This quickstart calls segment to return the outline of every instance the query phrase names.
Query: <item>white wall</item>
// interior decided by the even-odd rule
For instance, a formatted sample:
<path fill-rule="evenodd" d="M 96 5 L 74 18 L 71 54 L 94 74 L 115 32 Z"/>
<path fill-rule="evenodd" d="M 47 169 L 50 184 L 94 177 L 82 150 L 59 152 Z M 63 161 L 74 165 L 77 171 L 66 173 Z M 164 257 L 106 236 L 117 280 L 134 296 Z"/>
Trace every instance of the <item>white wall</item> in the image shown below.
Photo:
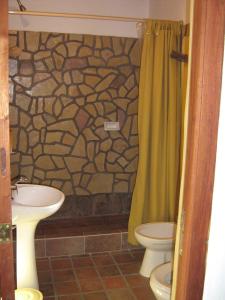
<path fill-rule="evenodd" d="M 87 20 L 68 18 L 37 17 L 17 16 L 10 16 L 9 21 L 9 26 L 11 30 L 45 31 L 54 32 L 75 33 L 118 36 L 133 37 L 137 37 L 136 22 L 125 22 L 97 20 Z M 37 0 L 22 0 L 22 3 L 26 6 L 28 10 L 42 11 L 63 12 L 104 15 L 133 17 L 142 18 L 148 18 L 148 0 Z M 9 0 L 9 8 L 15 10 L 19 9 L 15 0 Z"/>
<path fill-rule="evenodd" d="M 224 186 L 225 170 L 225 160 L 224 156 L 225 150 L 225 81 L 225 55 L 224 55 L 223 78 L 221 101 L 219 124 L 219 128 L 216 163 L 215 178 L 214 186 L 212 207 L 211 222 L 209 238 L 208 245 L 208 252 L 206 266 L 205 284 L 204 289 L 203 300 L 210 300 L 214 299 L 219 300 L 225 300 L 225 286 L 224 282 L 225 274 L 225 240 L 224 236 L 225 230 L 225 190 Z"/>
<path fill-rule="evenodd" d="M 186 14 L 186 8 L 189 2 L 188 0 L 150 0 L 149 5 L 149 17 L 153 19 L 177 20 L 183 20 L 185 23 L 188 22 Z"/>
<path fill-rule="evenodd" d="M 186 0 L 22 0 L 22 3 L 26 6 L 28 10 L 60 12 L 69 12 L 88 14 L 135 17 L 140 18 L 166 19 L 177 20 L 186 19 Z M 9 20 L 9 29 L 14 30 L 41 31 L 90 34 L 114 36 L 137 37 L 136 22 L 126 22 L 95 20 L 87 20 L 68 18 L 43 17 L 13 16 L 10 15 Z M 13 10 L 18 10 L 16 0 L 9 0 L 9 8 Z"/>

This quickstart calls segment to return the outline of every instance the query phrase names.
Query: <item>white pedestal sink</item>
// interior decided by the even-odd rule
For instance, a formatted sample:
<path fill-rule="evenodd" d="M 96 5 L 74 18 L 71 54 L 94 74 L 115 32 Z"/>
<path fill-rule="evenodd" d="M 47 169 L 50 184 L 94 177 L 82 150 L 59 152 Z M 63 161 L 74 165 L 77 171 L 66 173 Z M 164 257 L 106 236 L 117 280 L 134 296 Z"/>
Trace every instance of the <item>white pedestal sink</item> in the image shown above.
<path fill-rule="evenodd" d="M 12 191 L 12 221 L 13 225 L 16 225 L 17 233 L 16 254 L 17 276 L 17 288 L 30 288 L 39 289 L 37 274 L 35 255 L 34 237 L 36 227 L 39 221 L 55 213 L 61 206 L 65 198 L 64 194 L 60 191 L 58 189 L 46 186 L 29 184 L 18 184 L 17 189 Z"/>

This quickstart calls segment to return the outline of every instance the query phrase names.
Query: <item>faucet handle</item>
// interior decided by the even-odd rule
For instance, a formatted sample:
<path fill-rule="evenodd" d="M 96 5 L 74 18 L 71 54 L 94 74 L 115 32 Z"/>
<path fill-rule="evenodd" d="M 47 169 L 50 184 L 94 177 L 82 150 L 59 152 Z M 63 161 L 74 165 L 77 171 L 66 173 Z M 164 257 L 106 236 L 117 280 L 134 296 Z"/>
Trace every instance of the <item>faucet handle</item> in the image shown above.
<path fill-rule="evenodd" d="M 14 185 L 22 183 L 25 183 L 29 181 L 29 180 L 26 176 L 20 175 L 12 179 L 13 183 L 14 181 Z"/>

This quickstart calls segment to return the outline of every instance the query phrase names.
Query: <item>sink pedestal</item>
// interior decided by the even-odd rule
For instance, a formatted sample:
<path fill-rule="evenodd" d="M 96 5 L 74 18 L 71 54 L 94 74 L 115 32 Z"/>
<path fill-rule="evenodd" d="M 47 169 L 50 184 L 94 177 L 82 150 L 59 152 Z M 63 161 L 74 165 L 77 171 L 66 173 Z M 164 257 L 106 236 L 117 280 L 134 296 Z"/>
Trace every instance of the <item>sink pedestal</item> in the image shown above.
<path fill-rule="evenodd" d="M 17 239 L 16 251 L 17 273 L 17 288 L 33 288 L 38 290 L 39 288 L 37 273 L 35 254 L 35 248 L 34 239 L 36 227 L 38 223 L 37 221 L 33 221 L 35 222 L 17 223 L 16 227 L 17 233 L 16 231 Z"/>

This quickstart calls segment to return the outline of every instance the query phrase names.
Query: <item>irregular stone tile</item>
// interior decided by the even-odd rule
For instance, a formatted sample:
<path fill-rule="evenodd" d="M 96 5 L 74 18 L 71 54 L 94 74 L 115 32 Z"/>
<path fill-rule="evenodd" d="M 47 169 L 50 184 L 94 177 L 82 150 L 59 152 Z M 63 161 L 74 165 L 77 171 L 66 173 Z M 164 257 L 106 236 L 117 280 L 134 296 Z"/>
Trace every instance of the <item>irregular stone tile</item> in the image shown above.
<path fill-rule="evenodd" d="M 122 172 L 124 171 L 122 167 L 117 163 L 109 164 L 111 163 L 106 163 L 106 169 L 108 172 L 115 173 Z"/>
<path fill-rule="evenodd" d="M 112 174 L 106 173 L 97 173 L 93 175 L 88 185 L 88 190 L 92 193 L 110 193 L 112 192 L 113 176 Z M 101 183 L 105 182 L 104 183 L 104 184 Z"/>
<path fill-rule="evenodd" d="M 114 102 L 117 106 L 125 111 L 127 110 L 128 104 L 131 102 L 126 98 L 116 98 L 118 99 L 114 99 Z"/>
<path fill-rule="evenodd" d="M 50 57 L 51 53 L 51 52 L 47 50 L 44 50 L 40 51 L 34 54 L 34 60 L 42 60 L 42 59 Z"/>
<path fill-rule="evenodd" d="M 136 99 L 138 97 L 139 91 L 137 86 L 136 86 L 128 93 L 127 97 L 131 99 Z"/>
<path fill-rule="evenodd" d="M 91 47 L 95 46 L 94 45 L 94 36 L 90 35 L 84 35 L 84 45 Z"/>
<path fill-rule="evenodd" d="M 66 167 L 64 161 L 62 157 L 58 156 L 51 156 L 53 161 L 54 161 L 54 162 L 56 166 L 56 167 L 61 169 Z"/>
<path fill-rule="evenodd" d="M 111 149 L 112 145 L 112 140 L 110 139 L 106 139 L 105 141 L 101 142 L 100 146 L 100 150 L 104 152 L 107 152 Z"/>
<path fill-rule="evenodd" d="M 91 175 L 89 174 L 83 174 L 80 185 L 82 186 L 80 187 L 86 188 L 90 179 Z"/>
<path fill-rule="evenodd" d="M 77 70 L 73 70 L 72 73 L 72 77 L 73 83 L 78 84 L 83 82 L 84 78 L 84 76 L 81 71 Z"/>
<path fill-rule="evenodd" d="M 109 61 L 107 60 L 112 57 L 113 55 L 114 57 L 114 55 L 113 51 L 112 51 L 108 49 L 104 49 L 101 51 L 101 55 L 102 57 L 105 61 Z"/>
<path fill-rule="evenodd" d="M 54 62 L 53 57 L 50 57 L 44 60 L 46 65 L 47 65 L 47 68 L 49 72 L 53 71 L 55 69 L 55 65 Z"/>
<path fill-rule="evenodd" d="M 84 68 L 88 66 L 86 58 L 67 58 L 65 59 L 64 70 L 80 69 Z"/>
<path fill-rule="evenodd" d="M 114 55 L 121 55 L 123 51 L 122 42 L 121 44 L 121 39 L 116 37 L 112 37 L 112 42 Z"/>
<path fill-rule="evenodd" d="M 35 70 L 38 71 L 47 71 L 47 68 L 42 61 L 37 61 L 39 62 L 34 62 Z"/>
<path fill-rule="evenodd" d="M 34 83 L 35 83 L 46 80 L 47 79 L 51 77 L 52 76 L 48 73 L 43 73 L 43 72 L 41 73 L 35 73 L 34 76 Z"/>
<path fill-rule="evenodd" d="M 131 128 L 132 122 L 132 118 L 130 117 L 129 116 L 126 120 L 126 121 L 122 129 L 122 133 L 125 138 L 128 139 L 130 135 Z"/>
<path fill-rule="evenodd" d="M 134 117 L 133 115 L 132 127 L 131 132 L 133 135 L 137 135 L 138 133 L 138 117 L 136 114 Z"/>
<path fill-rule="evenodd" d="M 91 173 L 96 173 L 97 170 L 96 169 L 95 165 L 92 163 L 90 163 L 86 165 L 83 169 L 84 172 Z"/>
<path fill-rule="evenodd" d="M 61 180 L 63 178 L 65 180 L 70 179 L 70 175 L 67 169 L 60 169 L 62 170 L 47 171 L 46 174 L 46 178 L 51 179 L 57 179 Z"/>
<path fill-rule="evenodd" d="M 119 97 L 120 97 L 123 98 L 121 97 L 126 97 L 126 96 L 128 92 L 124 86 L 121 86 L 119 89 Z"/>
<path fill-rule="evenodd" d="M 131 161 L 127 167 L 125 169 L 126 172 L 136 172 L 138 163 L 138 157 L 137 157 L 132 161 Z"/>
<path fill-rule="evenodd" d="M 19 57 L 21 61 L 22 60 L 30 60 L 32 56 L 31 53 L 30 53 L 23 51 L 22 52 Z"/>
<path fill-rule="evenodd" d="M 70 181 L 66 181 L 68 182 L 65 182 L 61 188 L 62 191 L 67 195 L 73 195 L 74 193 L 72 183 Z"/>
<path fill-rule="evenodd" d="M 53 56 L 55 62 L 55 66 L 57 70 L 61 70 L 64 62 L 64 57 L 60 55 L 55 52 L 54 51 Z"/>
<path fill-rule="evenodd" d="M 72 82 L 71 76 L 69 71 L 64 73 L 64 77 L 63 78 L 66 85 L 70 85 Z"/>
<path fill-rule="evenodd" d="M 130 52 L 130 56 L 131 62 L 133 65 L 138 66 L 140 65 L 141 55 L 141 50 L 139 41 L 137 40 L 132 48 Z"/>
<path fill-rule="evenodd" d="M 116 76 L 113 74 L 108 75 L 106 78 L 105 78 L 97 85 L 95 89 L 97 91 L 95 92 L 100 92 L 107 89 L 115 78 Z"/>
<path fill-rule="evenodd" d="M 114 188 L 114 192 L 117 193 L 127 193 L 128 191 L 128 182 L 124 181 L 119 181 L 121 182 L 115 183 Z"/>
<path fill-rule="evenodd" d="M 9 59 L 9 75 L 12 76 L 16 75 L 18 71 L 18 65 L 17 60 L 13 59 Z"/>
<path fill-rule="evenodd" d="M 64 44 L 60 44 L 60 45 L 56 47 L 55 51 L 62 56 L 65 57 L 67 56 L 67 49 L 65 45 Z"/>
<path fill-rule="evenodd" d="M 73 119 L 75 116 L 79 108 L 78 107 L 76 104 L 71 104 L 69 105 L 63 109 L 62 113 L 61 114 L 59 119 Z"/>
<path fill-rule="evenodd" d="M 45 143 L 57 143 L 57 142 L 59 143 L 62 139 L 63 133 L 58 131 L 53 131 L 55 132 L 47 132 L 45 139 Z"/>
<path fill-rule="evenodd" d="M 38 178 L 39 179 L 44 180 L 45 178 L 45 172 L 41 170 L 35 169 L 34 170 L 34 177 Z"/>
<path fill-rule="evenodd" d="M 78 52 L 79 47 L 80 49 L 81 43 L 79 42 L 67 42 L 66 44 L 68 51 L 68 56 L 71 57 L 76 56 Z"/>
<path fill-rule="evenodd" d="M 72 97 L 76 97 L 80 95 L 80 92 L 77 86 L 75 85 L 71 85 L 73 86 L 69 86 L 68 91 L 68 95 Z"/>
<path fill-rule="evenodd" d="M 65 157 L 65 162 L 69 171 L 73 173 L 74 172 L 78 172 L 82 170 L 83 166 L 87 163 L 87 159 L 75 157 L 70 156 L 72 157 Z"/>
<path fill-rule="evenodd" d="M 18 108 L 14 106 L 10 105 L 9 107 L 10 123 L 11 126 L 14 126 L 18 125 Z"/>
<path fill-rule="evenodd" d="M 48 128 L 49 131 L 54 131 L 56 130 L 61 131 L 65 131 L 69 132 L 73 135 L 76 136 L 78 135 L 78 131 L 73 121 L 71 120 L 64 120 L 66 121 L 61 121 L 55 124 L 49 125 Z"/>
<path fill-rule="evenodd" d="M 46 123 L 41 115 L 36 115 L 38 116 L 34 116 L 33 119 L 33 124 L 35 129 L 40 129 L 44 127 L 46 127 Z"/>
<path fill-rule="evenodd" d="M 28 126 L 31 122 L 31 117 L 26 113 L 21 111 L 20 114 L 20 126 L 25 128 L 29 127 Z"/>
<path fill-rule="evenodd" d="M 28 137 L 29 135 L 29 146 L 33 147 L 37 145 L 39 143 L 40 135 L 39 131 L 37 130 L 32 130 L 31 132 L 30 130 Z"/>
<path fill-rule="evenodd" d="M 68 145 L 70 146 L 74 145 L 74 144 L 76 140 L 76 138 L 70 134 L 69 133 L 65 133 L 64 138 L 63 136 L 62 142 L 64 145 Z"/>
<path fill-rule="evenodd" d="M 94 88 L 101 80 L 102 79 L 97 76 L 93 75 L 86 75 L 85 78 L 85 83 L 90 86 Z"/>
<path fill-rule="evenodd" d="M 81 108 L 75 118 L 76 123 L 80 131 L 85 127 L 88 121 L 89 117 L 89 115 L 82 109 Z"/>
<path fill-rule="evenodd" d="M 56 70 L 52 72 L 52 73 L 54 77 L 58 83 L 62 83 L 63 79 L 62 78 L 62 72 Z"/>
<path fill-rule="evenodd" d="M 94 91 L 92 88 L 85 84 L 80 84 L 79 87 L 79 89 L 82 95 L 86 96 L 93 93 Z"/>
<path fill-rule="evenodd" d="M 92 66 L 90 67 L 88 67 L 81 71 L 83 71 L 83 74 L 93 74 L 93 75 L 97 74 L 97 68 Z"/>
<path fill-rule="evenodd" d="M 138 156 L 138 147 L 132 147 L 128 149 L 124 152 L 124 156 L 127 160 L 131 160 L 135 157 Z"/>
<path fill-rule="evenodd" d="M 31 86 L 32 82 L 32 78 L 31 77 L 19 76 L 15 76 L 13 79 L 14 81 L 26 88 L 32 87 Z"/>
<path fill-rule="evenodd" d="M 70 150 L 70 147 L 65 145 L 57 144 L 53 144 L 55 145 L 44 145 L 44 153 L 48 154 L 57 155 L 62 155 L 69 154 Z"/>
<path fill-rule="evenodd" d="M 81 134 L 78 138 L 76 143 L 73 149 L 72 154 L 73 155 L 80 157 L 86 157 L 86 142 L 83 136 Z"/>
<path fill-rule="evenodd" d="M 51 49 L 55 47 L 63 41 L 63 35 L 59 35 L 57 36 L 52 36 L 48 38 L 46 46 L 48 49 Z"/>
<path fill-rule="evenodd" d="M 27 32 L 25 33 L 26 37 L 26 40 L 27 50 L 32 52 L 36 52 L 39 48 L 40 33 L 38 32 Z"/>
<path fill-rule="evenodd" d="M 106 48 L 112 48 L 112 46 L 111 37 L 107 36 L 103 36 L 102 39 L 103 47 Z"/>
<path fill-rule="evenodd" d="M 63 84 L 59 86 L 57 90 L 55 90 L 54 94 L 57 96 L 66 95 L 67 93 L 67 86 L 66 88 L 65 84 Z"/>
<path fill-rule="evenodd" d="M 98 94 L 97 93 L 93 93 L 95 94 L 88 95 L 86 99 L 87 99 L 87 102 L 95 102 L 98 96 Z"/>
<path fill-rule="evenodd" d="M 27 153 L 28 147 L 28 139 L 27 134 L 25 130 L 21 128 L 20 130 L 19 137 L 19 141 L 18 150 L 23 153 Z"/>
<path fill-rule="evenodd" d="M 99 139 L 99 137 L 95 135 L 91 129 L 89 128 L 85 128 L 83 132 L 86 139 L 86 140 L 91 141 L 98 141 Z"/>
<path fill-rule="evenodd" d="M 50 156 L 48 155 L 42 155 L 40 156 L 39 156 L 37 160 L 35 162 L 35 166 L 36 166 L 41 169 L 46 170 L 50 170 L 55 168 L 55 166 Z"/>
<path fill-rule="evenodd" d="M 127 56 L 121 56 L 117 57 L 113 57 L 108 60 L 107 66 L 111 67 L 115 67 L 113 68 L 118 67 L 124 65 L 129 64 L 129 60 Z"/>
<path fill-rule="evenodd" d="M 32 165 L 33 163 L 33 161 L 32 156 L 26 155 L 22 155 L 21 160 L 21 166 Z"/>
<path fill-rule="evenodd" d="M 97 154 L 95 158 L 95 163 L 97 170 L 97 171 L 101 172 L 105 172 L 106 171 L 105 168 L 105 164 L 106 154 L 102 152 L 101 152 Z"/>
<path fill-rule="evenodd" d="M 14 47 L 17 45 L 17 36 L 15 36 L 11 34 L 9 36 L 9 48 Z"/>
<path fill-rule="evenodd" d="M 11 47 L 9 50 L 9 57 L 12 58 L 17 58 L 21 55 L 22 51 L 20 48 L 15 46 L 16 47 Z"/>
<path fill-rule="evenodd" d="M 79 57 L 84 57 L 91 56 L 93 54 L 93 50 L 91 48 L 87 47 L 84 47 L 84 46 L 80 48 L 78 54 Z"/>
<path fill-rule="evenodd" d="M 105 92 L 101 92 L 98 97 L 98 100 L 109 101 L 112 99 L 111 93 L 110 95 L 107 91 L 103 91 Z"/>
<path fill-rule="evenodd" d="M 89 65 L 96 67 L 106 66 L 105 65 L 105 61 L 101 58 L 96 57 L 92 56 L 90 57 L 88 57 L 88 61 Z"/>
<path fill-rule="evenodd" d="M 137 115 L 138 109 L 138 101 L 136 100 L 134 101 L 132 101 L 128 106 L 127 114 L 128 113 L 130 115 Z"/>
<path fill-rule="evenodd" d="M 128 148 L 128 144 L 125 140 L 119 139 L 118 139 L 113 142 L 113 146 L 112 147 L 114 151 L 118 153 L 122 153 L 124 150 Z"/>
<path fill-rule="evenodd" d="M 36 85 L 32 87 L 32 95 L 35 96 L 50 96 L 52 95 L 54 90 L 56 89 L 57 85 L 56 81 L 52 78 L 48 79 L 36 84 Z"/>
<path fill-rule="evenodd" d="M 115 80 L 114 79 L 111 85 L 111 87 L 116 88 L 114 89 L 119 89 L 124 83 L 126 81 L 126 77 L 124 75 L 120 75 L 116 77 Z"/>

